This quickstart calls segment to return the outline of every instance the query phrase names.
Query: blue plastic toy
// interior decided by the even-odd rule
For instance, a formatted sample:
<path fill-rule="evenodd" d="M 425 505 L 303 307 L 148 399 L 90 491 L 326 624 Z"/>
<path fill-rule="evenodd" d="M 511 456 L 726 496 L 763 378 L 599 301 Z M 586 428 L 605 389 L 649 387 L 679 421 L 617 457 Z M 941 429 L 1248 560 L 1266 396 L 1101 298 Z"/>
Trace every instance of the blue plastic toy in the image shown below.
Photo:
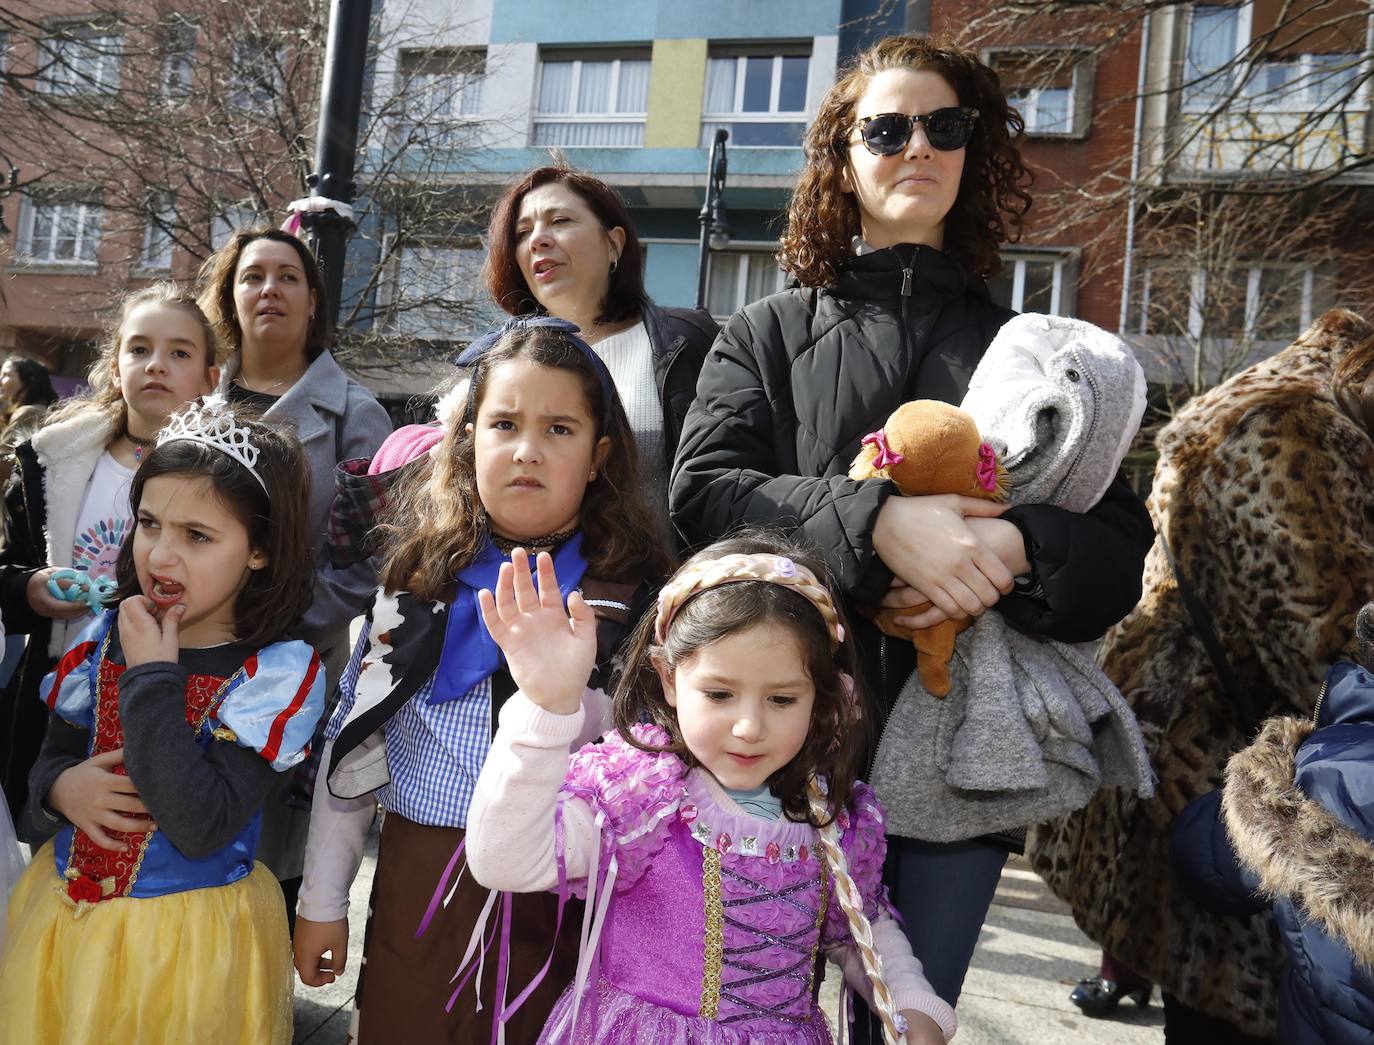
<path fill-rule="evenodd" d="M 68 602 L 86 602 L 92 612 L 97 613 L 106 608 L 105 601 L 118 587 L 113 579 L 102 577 L 92 578 L 83 571 L 67 568 L 55 570 L 50 576 L 46 586 L 48 591 L 54 598 Z M 69 581 L 67 588 L 60 587 L 59 581 Z"/>

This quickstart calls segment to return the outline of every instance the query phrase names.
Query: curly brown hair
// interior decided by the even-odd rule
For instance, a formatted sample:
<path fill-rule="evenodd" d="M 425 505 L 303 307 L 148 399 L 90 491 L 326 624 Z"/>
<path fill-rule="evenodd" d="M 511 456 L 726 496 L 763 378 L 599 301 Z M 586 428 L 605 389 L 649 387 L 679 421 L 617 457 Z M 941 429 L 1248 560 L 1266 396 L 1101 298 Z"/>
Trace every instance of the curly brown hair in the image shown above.
<path fill-rule="evenodd" d="M 657 584 L 670 568 L 665 542 L 645 497 L 636 443 L 619 396 L 604 396 L 601 383 L 586 355 L 557 330 L 531 328 L 508 331 L 473 367 L 466 412 L 452 421 L 433 455 L 417 465 L 401 482 L 384 522 L 378 527 L 382 540 L 380 579 L 386 591 L 407 591 L 423 600 L 451 600 L 453 576 L 472 563 L 489 538 L 489 518 L 478 496 L 474 440 L 465 422 L 475 421 L 492 373 L 504 363 L 517 358 L 572 372 L 580 381 L 590 414 L 598 420 L 598 435 L 610 438 L 610 448 L 595 480 L 588 483 L 582 503 L 580 527 L 584 536 L 583 553 L 591 576 L 628 583 L 643 581 Z"/>
<path fill-rule="evenodd" d="M 875 75 L 891 69 L 929 70 L 941 76 L 956 92 L 960 105 L 978 108 L 978 125 L 966 148 L 964 170 L 955 202 L 945 220 L 944 249 L 971 274 L 987 278 L 1000 271 L 999 244 L 1019 239 L 1024 215 L 1032 203 L 1028 190 L 1034 179 L 1022 160 L 1017 143 L 1025 127 L 1021 115 L 1008 104 L 996 72 L 981 62 L 973 52 L 915 36 L 893 36 L 861 53 L 828 91 L 804 139 L 805 165 L 789 205 L 787 226 L 777 255 L 780 266 L 806 287 L 827 287 L 835 283 L 839 266 L 851 253 L 851 239 L 860 232 L 860 214 L 854 195 L 842 190 L 842 175 L 848 167 L 849 141 L 857 116 L 855 107 Z"/>

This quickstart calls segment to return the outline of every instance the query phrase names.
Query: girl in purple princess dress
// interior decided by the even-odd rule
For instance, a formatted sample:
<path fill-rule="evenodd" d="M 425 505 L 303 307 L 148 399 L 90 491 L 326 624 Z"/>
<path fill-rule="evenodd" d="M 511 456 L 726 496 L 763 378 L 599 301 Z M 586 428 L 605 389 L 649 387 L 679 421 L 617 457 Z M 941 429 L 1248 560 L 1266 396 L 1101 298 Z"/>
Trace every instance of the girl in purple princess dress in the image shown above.
<path fill-rule="evenodd" d="M 887 904 L 880 880 L 885 848 L 882 813 L 871 790 L 855 777 L 867 745 L 852 678 L 852 653 L 822 566 L 776 538 L 745 537 L 719 542 L 691 559 L 661 591 L 658 607 L 636 631 L 614 703 L 615 731 L 569 757 L 568 746 L 582 725 L 582 685 L 597 654 L 593 614 L 575 592 L 563 607 L 550 557 L 538 556 L 536 585 L 522 550 L 501 568 L 496 591 L 479 594 L 483 620 L 504 653 L 519 691 L 501 710 L 499 729 L 476 787 L 469 819 L 468 866 L 481 884 L 511 891 L 557 890 L 589 899 L 577 978 L 555 1006 L 539 1042 L 652 1045 L 825 1045 L 832 1039 L 812 989 L 819 948 L 843 967 L 846 980 L 882 1014 L 887 1042 L 935 1045 L 954 1036 L 955 1012 L 932 992 Z"/>

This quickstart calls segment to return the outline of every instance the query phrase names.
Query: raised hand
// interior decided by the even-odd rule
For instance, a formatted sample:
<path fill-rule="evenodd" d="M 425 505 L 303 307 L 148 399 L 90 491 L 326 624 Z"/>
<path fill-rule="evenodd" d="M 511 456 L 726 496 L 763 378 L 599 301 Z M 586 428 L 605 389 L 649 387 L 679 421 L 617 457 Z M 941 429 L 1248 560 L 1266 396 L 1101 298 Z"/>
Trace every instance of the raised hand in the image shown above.
<path fill-rule="evenodd" d="M 186 607 L 181 604 L 173 605 L 159 622 L 156 616 L 154 604 L 142 595 L 124 599 L 119 608 L 119 637 L 126 665 L 130 668 L 153 662 L 177 662 L 179 658 L 178 626 Z"/>
<path fill-rule="evenodd" d="M 576 591 L 569 596 L 565 611 L 551 555 L 541 552 L 537 558 L 537 591 L 524 549 L 515 549 L 510 562 L 501 565 L 495 593 L 483 588 L 479 593 L 479 604 L 484 624 L 505 655 L 513 680 L 526 697 L 546 710 L 560 714 L 576 713 L 596 658 L 596 621 L 593 613 Z"/>
<path fill-rule="evenodd" d="M 123 748 L 92 757 L 64 771 L 52 785 L 45 801 L 48 807 L 61 815 L 84 833 L 97 845 L 106 850 L 121 851 L 126 844 L 106 832 L 140 833 L 156 826 L 146 818 L 149 812 L 140 799 L 136 788 L 128 776 L 113 771 L 123 760 Z"/>

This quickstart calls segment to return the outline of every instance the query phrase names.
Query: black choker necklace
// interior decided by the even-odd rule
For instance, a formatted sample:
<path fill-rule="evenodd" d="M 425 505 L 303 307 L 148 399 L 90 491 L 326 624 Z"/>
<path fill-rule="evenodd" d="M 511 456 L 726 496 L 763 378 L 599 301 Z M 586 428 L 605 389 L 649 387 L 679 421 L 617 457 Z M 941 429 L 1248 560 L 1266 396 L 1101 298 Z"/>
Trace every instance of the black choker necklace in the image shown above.
<path fill-rule="evenodd" d="M 508 556 L 517 548 L 523 548 L 529 551 L 545 550 L 561 544 L 569 538 L 576 532 L 576 528 L 546 536 L 530 538 L 523 540 L 511 540 L 491 533 L 491 540 L 494 546 L 504 555 Z"/>
<path fill-rule="evenodd" d="M 147 449 L 154 446 L 156 442 L 156 438 L 146 439 L 135 436 L 126 429 L 122 436 L 133 446 L 133 454 L 135 461 L 141 463 L 143 452 Z"/>

